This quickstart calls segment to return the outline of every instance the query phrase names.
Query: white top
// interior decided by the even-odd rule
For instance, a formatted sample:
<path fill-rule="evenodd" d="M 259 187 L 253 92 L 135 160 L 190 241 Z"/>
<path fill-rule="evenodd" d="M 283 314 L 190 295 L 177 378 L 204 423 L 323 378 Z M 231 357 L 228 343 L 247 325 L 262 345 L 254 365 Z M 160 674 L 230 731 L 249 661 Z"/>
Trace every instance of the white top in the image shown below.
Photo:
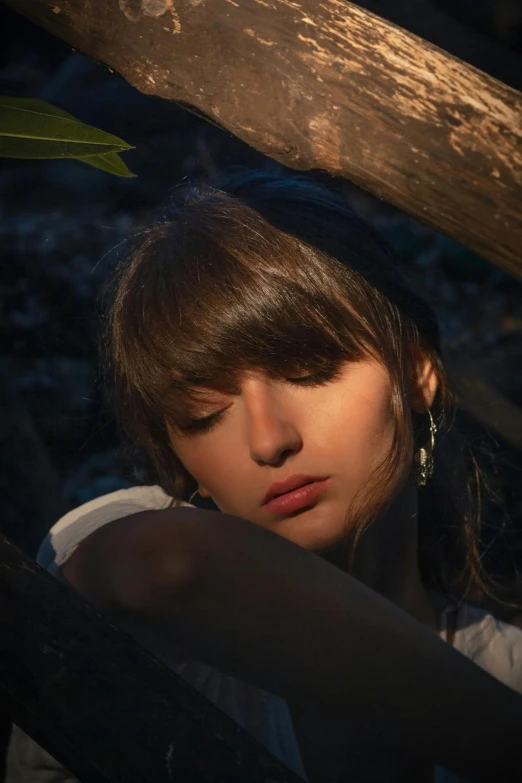
<path fill-rule="evenodd" d="M 198 662 L 184 662 L 170 667 L 244 728 L 285 764 L 305 780 L 307 779 L 287 703 L 283 699 Z M 180 501 L 175 501 L 158 486 L 142 486 L 120 490 L 90 501 L 66 514 L 51 529 L 38 551 L 37 562 L 55 575 L 81 542 L 96 529 L 107 523 L 144 510 L 191 505 Z M 485 611 L 463 604 L 456 611 L 454 647 L 505 684 L 522 693 L 522 630 L 498 620 Z M 6 783 L 78 783 L 62 766 L 18 728 L 14 727 L 8 751 Z M 462 778 L 440 767 L 435 767 L 434 783 L 464 783 Z M 447 642 L 446 618 L 453 607 L 449 606 L 442 612 L 440 637 Z"/>

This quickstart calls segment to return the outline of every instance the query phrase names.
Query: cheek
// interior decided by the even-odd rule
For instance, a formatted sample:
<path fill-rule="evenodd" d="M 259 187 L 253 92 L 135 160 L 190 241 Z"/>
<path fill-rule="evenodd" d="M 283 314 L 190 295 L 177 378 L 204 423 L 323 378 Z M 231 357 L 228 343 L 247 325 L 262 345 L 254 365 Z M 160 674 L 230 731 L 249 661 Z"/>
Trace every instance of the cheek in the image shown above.
<path fill-rule="evenodd" d="M 391 446 L 395 427 L 390 402 L 390 396 L 385 388 L 379 393 L 360 395 L 355 394 L 343 395 L 339 401 L 330 411 L 324 423 L 330 448 L 354 473 L 364 475 L 380 462 Z"/>
<path fill-rule="evenodd" d="M 235 455 L 239 452 L 228 440 L 216 433 L 216 435 L 176 444 L 175 451 L 186 469 L 197 481 L 202 483 L 210 492 L 213 496 L 219 493 L 233 481 L 238 472 L 234 463 Z"/>

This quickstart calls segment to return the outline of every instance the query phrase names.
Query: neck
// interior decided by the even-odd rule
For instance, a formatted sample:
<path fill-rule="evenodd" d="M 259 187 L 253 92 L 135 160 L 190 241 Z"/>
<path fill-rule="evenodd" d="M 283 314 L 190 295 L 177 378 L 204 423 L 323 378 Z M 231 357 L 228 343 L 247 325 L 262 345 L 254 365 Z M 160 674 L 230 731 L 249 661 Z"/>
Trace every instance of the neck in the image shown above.
<path fill-rule="evenodd" d="M 361 538 L 355 551 L 352 574 L 356 578 L 406 611 L 435 632 L 439 632 L 439 609 L 424 586 L 420 576 L 418 557 L 418 549 L 417 488 L 408 483 L 398 495 L 378 516 Z"/>

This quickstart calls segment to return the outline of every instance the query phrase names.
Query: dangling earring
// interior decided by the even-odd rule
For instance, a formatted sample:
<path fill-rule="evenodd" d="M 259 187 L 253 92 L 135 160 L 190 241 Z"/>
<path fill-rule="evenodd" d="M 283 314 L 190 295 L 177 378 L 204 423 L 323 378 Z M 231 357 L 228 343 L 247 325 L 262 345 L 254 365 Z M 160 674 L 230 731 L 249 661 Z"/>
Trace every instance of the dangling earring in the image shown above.
<path fill-rule="evenodd" d="M 435 442 L 435 436 L 437 429 L 430 410 L 428 408 L 428 413 L 430 425 L 430 442 L 425 446 L 419 448 L 414 457 L 413 480 L 417 486 L 426 486 L 428 480 L 432 478 L 434 470 L 434 462 L 433 453 Z"/>

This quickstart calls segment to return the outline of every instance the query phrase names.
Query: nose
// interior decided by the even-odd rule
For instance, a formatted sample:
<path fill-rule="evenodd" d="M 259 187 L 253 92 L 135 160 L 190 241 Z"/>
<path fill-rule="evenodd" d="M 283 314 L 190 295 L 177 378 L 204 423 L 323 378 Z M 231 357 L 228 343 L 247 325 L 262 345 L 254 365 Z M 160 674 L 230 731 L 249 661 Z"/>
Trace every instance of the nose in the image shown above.
<path fill-rule="evenodd" d="M 252 379 L 244 384 L 243 393 L 247 412 L 248 428 L 248 439 L 251 458 L 257 463 L 261 465 L 267 464 L 276 467 L 282 465 L 291 456 L 298 453 L 303 445 L 302 438 L 288 399 L 283 400 L 281 393 L 271 383 L 258 379 Z"/>

